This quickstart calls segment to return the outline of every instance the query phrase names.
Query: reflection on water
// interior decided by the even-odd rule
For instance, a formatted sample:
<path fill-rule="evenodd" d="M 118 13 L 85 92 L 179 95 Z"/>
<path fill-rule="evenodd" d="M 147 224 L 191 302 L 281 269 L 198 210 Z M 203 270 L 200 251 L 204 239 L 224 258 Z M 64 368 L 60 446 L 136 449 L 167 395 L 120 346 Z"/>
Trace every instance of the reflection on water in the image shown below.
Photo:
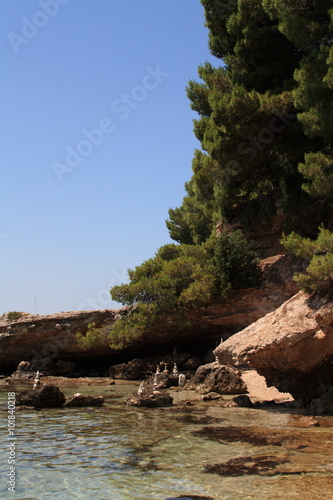
<path fill-rule="evenodd" d="M 141 409 L 125 407 L 124 400 L 134 387 L 117 385 L 108 387 L 64 389 L 68 395 L 78 391 L 87 394 L 106 396 L 106 406 L 86 409 L 58 409 L 34 411 L 28 410 L 16 411 L 17 437 L 17 461 L 18 469 L 16 493 L 6 492 L 7 454 L 5 443 L 1 451 L 1 498 L 34 499 L 162 500 L 189 495 L 199 495 L 219 500 L 274 499 L 301 498 L 307 500 L 333 498 L 333 417 L 318 417 L 319 427 L 304 428 L 298 417 L 287 413 L 239 408 L 222 408 L 213 402 L 198 402 L 191 405 L 182 404 L 171 408 Z M 6 411 L 1 411 L 1 434 L 7 439 Z M 183 393 L 180 397 L 194 398 L 194 393 Z M 6 399 L 7 390 L 1 392 L 2 405 Z"/>

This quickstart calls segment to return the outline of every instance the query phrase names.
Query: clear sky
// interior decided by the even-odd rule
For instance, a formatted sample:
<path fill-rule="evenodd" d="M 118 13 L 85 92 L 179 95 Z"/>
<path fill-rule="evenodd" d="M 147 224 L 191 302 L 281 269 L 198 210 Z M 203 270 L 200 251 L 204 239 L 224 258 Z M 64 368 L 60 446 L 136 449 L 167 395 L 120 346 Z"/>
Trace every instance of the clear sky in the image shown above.
<path fill-rule="evenodd" d="M 180 206 L 184 193 L 184 183 L 190 179 L 193 151 L 200 146 L 193 133 L 193 113 L 185 91 L 188 79 L 198 80 L 197 66 L 207 60 L 219 64 L 208 50 L 208 31 L 204 26 L 204 12 L 199 0 L 0 0 L 0 58 L 2 62 L 0 131 L 1 185 L 0 210 L 0 314 L 15 310 L 42 314 L 81 309 L 101 309 L 120 306 L 110 300 L 109 290 L 112 285 L 127 281 L 127 271 L 154 255 L 158 247 L 171 241 L 165 224 L 169 208 Z"/>

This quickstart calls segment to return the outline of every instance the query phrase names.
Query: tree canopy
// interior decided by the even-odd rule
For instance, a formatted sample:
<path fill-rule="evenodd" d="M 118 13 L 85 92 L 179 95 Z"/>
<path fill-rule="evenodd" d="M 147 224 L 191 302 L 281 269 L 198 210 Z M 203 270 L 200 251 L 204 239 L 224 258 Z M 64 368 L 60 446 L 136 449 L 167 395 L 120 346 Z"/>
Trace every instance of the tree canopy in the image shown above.
<path fill-rule="evenodd" d="M 186 186 L 187 193 L 180 208 L 170 209 L 167 223 L 171 238 L 179 242 L 195 244 L 209 237 L 217 220 L 231 220 L 235 205 L 244 213 L 249 202 L 267 196 L 271 201 L 270 213 L 275 210 L 274 204 L 279 200 L 285 214 L 293 220 L 301 219 L 301 209 L 314 203 L 313 196 L 332 198 L 331 182 L 333 161 L 331 147 L 333 122 L 332 89 L 333 80 L 332 23 L 332 2 L 327 0 L 202 0 L 209 34 L 209 46 L 212 53 L 221 60 L 221 65 L 215 68 L 208 62 L 198 68 L 199 82 L 190 81 L 186 90 L 192 106 L 199 116 L 194 122 L 194 132 L 201 144 L 201 149 L 195 152 L 192 166 L 193 176 Z"/>

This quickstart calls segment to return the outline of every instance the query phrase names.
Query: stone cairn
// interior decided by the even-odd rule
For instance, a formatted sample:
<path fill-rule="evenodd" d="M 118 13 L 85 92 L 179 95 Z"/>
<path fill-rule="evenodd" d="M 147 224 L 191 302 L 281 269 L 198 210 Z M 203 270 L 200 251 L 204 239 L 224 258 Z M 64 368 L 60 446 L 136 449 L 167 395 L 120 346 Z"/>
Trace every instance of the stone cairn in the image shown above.
<path fill-rule="evenodd" d="M 40 373 L 39 370 L 37 370 L 36 375 L 34 381 L 33 390 L 38 389 L 41 385 L 40 379 L 39 377 Z"/>

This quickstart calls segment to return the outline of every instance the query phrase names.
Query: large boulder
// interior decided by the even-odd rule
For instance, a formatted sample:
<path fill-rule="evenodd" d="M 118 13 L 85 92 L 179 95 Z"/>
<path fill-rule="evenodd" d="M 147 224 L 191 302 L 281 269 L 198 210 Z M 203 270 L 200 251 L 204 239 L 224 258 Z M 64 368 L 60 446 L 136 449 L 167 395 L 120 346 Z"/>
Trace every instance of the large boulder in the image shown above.
<path fill-rule="evenodd" d="M 35 389 L 33 389 L 16 394 L 16 406 L 31 406 L 35 408 L 53 408 L 62 407 L 64 404 L 66 399 L 64 395 L 59 388 L 53 385 L 45 385 Z"/>
<path fill-rule="evenodd" d="M 260 319 L 218 346 L 214 352 L 220 362 L 234 365 L 247 364 L 257 370 L 259 374 L 265 376 L 268 386 L 274 386 L 283 392 L 289 393 L 303 405 L 308 405 L 315 399 L 323 398 L 333 390 L 333 302 L 324 298 L 318 299 L 308 296 L 300 291 L 275 311 Z"/>
<path fill-rule="evenodd" d="M 247 388 L 245 382 L 242 380 L 241 373 L 233 367 L 222 365 L 216 361 L 199 367 L 191 381 L 191 385 L 196 387 L 197 392 L 204 394 L 214 392 L 220 394 L 241 394 L 247 392 Z"/>

